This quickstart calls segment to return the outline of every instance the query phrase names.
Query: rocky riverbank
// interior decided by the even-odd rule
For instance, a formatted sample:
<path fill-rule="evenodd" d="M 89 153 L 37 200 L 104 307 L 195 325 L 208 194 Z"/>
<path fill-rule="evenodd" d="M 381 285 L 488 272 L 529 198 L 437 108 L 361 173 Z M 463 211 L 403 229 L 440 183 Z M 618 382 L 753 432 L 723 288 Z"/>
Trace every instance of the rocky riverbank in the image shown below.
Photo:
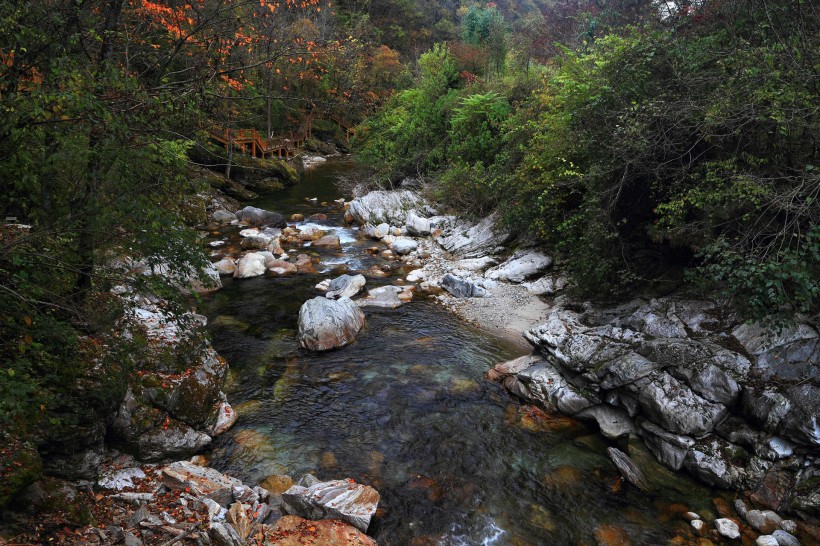
<path fill-rule="evenodd" d="M 560 294 L 569 281 L 552 267 L 552 260 L 536 248 L 511 250 L 511 235 L 498 228 L 492 216 L 474 224 L 441 214 L 411 191 L 372 192 L 348 204 L 347 220 L 361 224 L 363 232 L 400 254 L 412 270 L 405 279 L 421 291 L 443 289 L 436 299 L 460 316 L 494 333 L 526 339 L 534 355 L 496 366 L 489 374 L 513 394 L 547 409 L 597 423 L 603 435 L 616 446 L 624 447 L 626 460 L 639 449 L 648 449 L 659 462 L 674 471 L 685 471 L 706 484 L 738 492 L 738 509 L 726 512 L 759 543 L 798 544 L 795 533 L 806 543 L 820 542 L 820 487 L 820 434 L 817 412 L 820 395 L 820 339 L 816 324 L 805 317 L 796 317 L 796 323 L 778 332 L 741 322 L 723 302 L 677 294 L 661 298 L 639 298 L 610 307 L 574 300 Z M 746 510 L 743 498 L 779 522 L 776 512 L 796 518 L 781 528 L 758 522 L 759 509 Z M 406 235 L 413 236 L 412 244 L 396 244 Z M 731 526 L 719 524 L 716 533 Z"/>

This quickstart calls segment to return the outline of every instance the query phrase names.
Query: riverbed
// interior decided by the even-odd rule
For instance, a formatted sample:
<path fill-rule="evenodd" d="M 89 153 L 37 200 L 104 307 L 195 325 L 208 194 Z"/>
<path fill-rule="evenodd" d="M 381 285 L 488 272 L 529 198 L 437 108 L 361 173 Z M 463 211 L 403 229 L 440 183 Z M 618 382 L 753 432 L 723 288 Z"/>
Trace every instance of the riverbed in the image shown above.
<path fill-rule="evenodd" d="M 232 366 L 227 395 L 241 416 L 235 427 L 216 441 L 210 465 L 252 484 L 274 474 L 286 474 L 296 479 L 308 472 L 324 479 L 350 478 L 377 488 L 383 499 L 368 532 L 382 545 L 435 544 L 624 544 L 664 544 L 687 523 L 676 514 L 675 502 L 708 515 L 713 493 L 689 480 L 660 497 L 645 495 L 623 483 L 606 455 L 607 444 L 593 427 L 519 403 L 484 374 L 493 364 L 523 355 L 522 345 L 494 337 L 459 321 L 424 293 L 396 310 L 366 308 L 367 325 L 351 346 L 318 355 L 299 348 L 296 335 L 298 309 L 304 301 L 320 294 L 313 286 L 344 271 L 359 272 L 377 266 L 389 271 L 384 278 L 368 278 L 368 286 L 390 283 L 406 274 L 401 264 L 367 252 L 374 242 L 361 240 L 356 229 L 342 226 L 341 211 L 329 205 L 341 196 L 334 184 L 335 176 L 356 169 L 351 161 L 333 160 L 308 170 L 302 183 L 257 199 L 252 205 L 286 214 L 328 214 L 321 224 L 341 237 L 342 252 L 314 252 L 320 259 L 316 274 L 236 280 L 223 277 L 224 287 L 203 303 L 216 349 Z M 232 227 L 211 238 L 230 238 Z"/>

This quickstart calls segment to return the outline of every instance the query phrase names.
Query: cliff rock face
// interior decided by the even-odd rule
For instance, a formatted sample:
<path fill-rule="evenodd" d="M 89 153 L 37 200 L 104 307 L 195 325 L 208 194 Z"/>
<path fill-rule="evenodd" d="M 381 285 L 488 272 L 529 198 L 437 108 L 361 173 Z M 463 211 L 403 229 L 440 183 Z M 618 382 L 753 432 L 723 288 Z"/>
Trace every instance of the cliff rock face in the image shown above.
<path fill-rule="evenodd" d="M 803 322 L 775 334 L 755 325 L 738 325 L 713 302 L 666 299 L 633 302 L 613 309 L 595 310 L 559 302 L 545 322 L 523 334 L 537 352 L 532 358 L 498 365 L 492 373 L 516 396 L 537 401 L 552 410 L 599 422 L 602 432 L 611 437 L 636 432 L 659 461 L 676 470 L 683 468 L 702 481 L 723 488 L 752 490 L 760 503 L 775 509 L 796 508 L 815 515 L 820 512 L 817 498 L 800 486 L 818 472 L 816 455 L 820 446 L 817 402 L 820 398 L 820 346 L 817 329 Z M 773 488 L 772 483 L 787 483 L 785 487 Z"/>

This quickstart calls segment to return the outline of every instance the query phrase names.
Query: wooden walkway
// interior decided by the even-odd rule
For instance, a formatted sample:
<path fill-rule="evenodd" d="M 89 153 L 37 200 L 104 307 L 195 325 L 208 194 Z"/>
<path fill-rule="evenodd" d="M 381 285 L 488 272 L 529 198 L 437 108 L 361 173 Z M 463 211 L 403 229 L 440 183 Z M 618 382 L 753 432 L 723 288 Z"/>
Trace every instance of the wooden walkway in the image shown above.
<path fill-rule="evenodd" d="M 211 138 L 225 146 L 226 151 L 230 150 L 231 145 L 241 153 L 263 158 L 276 156 L 280 158 L 291 158 L 303 147 L 306 139 L 312 137 L 312 124 L 315 112 L 311 112 L 295 132 L 271 138 L 265 138 L 255 129 L 241 129 L 213 128 L 208 130 Z M 334 114 L 326 114 L 327 118 L 335 122 L 345 133 L 346 140 L 356 133 L 355 126 L 344 118 Z"/>

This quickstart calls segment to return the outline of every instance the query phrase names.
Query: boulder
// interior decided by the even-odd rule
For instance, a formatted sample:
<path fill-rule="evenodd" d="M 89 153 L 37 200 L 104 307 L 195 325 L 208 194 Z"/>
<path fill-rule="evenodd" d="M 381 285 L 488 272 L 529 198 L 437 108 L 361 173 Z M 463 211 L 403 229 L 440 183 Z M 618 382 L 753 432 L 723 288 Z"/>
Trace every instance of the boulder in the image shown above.
<path fill-rule="evenodd" d="M 321 248 L 338 250 L 341 249 L 341 245 L 339 237 L 336 235 L 325 235 L 320 238 L 312 243 L 313 248 Z"/>
<path fill-rule="evenodd" d="M 287 513 L 315 520 L 328 519 L 339 519 L 348 523 L 366 533 L 372 517 L 375 513 L 380 499 L 379 493 L 371 487 L 359 484 L 350 479 L 315 483 L 307 487 L 296 484 L 283 493 L 283 508 Z"/>
<path fill-rule="evenodd" d="M 261 276 L 266 272 L 266 257 L 260 253 L 251 252 L 245 255 L 237 262 L 235 271 L 232 275 L 236 278 L 249 278 Z"/>
<path fill-rule="evenodd" d="M 418 248 L 418 242 L 411 238 L 407 237 L 396 237 L 391 244 L 390 248 L 399 255 L 406 255 L 414 251 Z"/>
<path fill-rule="evenodd" d="M 479 258 L 492 254 L 512 238 L 511 233 L 499 230 L 496 226 L 496 215 L 493 214 L 475 224 L 464 221 L 459 222 L 435 240 L 447 251 L 460 258 Z"/>
<path fill-rule="evenodd" d="M 212 216 L 214 221 L 219 224 L 229 224 L 232 222 L 237 220 L 237 216 L 233 213 L 223 209 L 220 209 L 213 212 Z"/>
<path fill-rule="evenodd" d="M 502 264 L 487 271 L 485 276 L 491 279 L 519 283 L 543 273 L 552 265 L 552 259 L 540 252 L 528 252 L 521 254 L 517 254 Z"/>
<path fill-rule="evenodd" d="M 325 297 L 316 297 L 304 303 L 300 309 L 298 321 L 299 338 L 301 346 L 311 351 L 322 351 L 337 348 L 349 344 L 364 325 L 365 321 L 364 315 L 356 304 L 349 298 L 343 297 L 338 300 L 332 300 Z"/>
<path fill-rule="evenodd" d="M 474 297 L 482 297 L 486 295 L 485 289 L 470 281 L 448 273 L 443 278 L 441 282 L 441 287 L 446 290 L 455 297 L 459 298 Z"/>
<path fill-rule="evenodd" d="M 647 447 L 657 459 L 668 467 L 674 470 L 681 470 L 684 460 L 690 449 L 694 446 L 695 442 L 693 438 L 687 436 L 674 434 L 669 432 L 649 421 L 641 421 L 641 432 L 645 443 Z"/>
<path fill-rule="evenodd" d="M 236 262 L 232 258 L 226 257 L 214 263 L 214 267 L 220 275 L 233 275 L 236 269 Z"/>
<path fill-rule="evenodd" d="M 396 225 L 403 225 L 409 211 L 420 209 L 423 205 L 423 200 L 414 193 L 407 190 L 397 190 L 395 191 L 374 191 L 355 199 L 349 203 L 348 213 L 359 224 L 369 224 L 377 225 L 381 223 L 386 223 Z"/>
<path fill-rule="evenodd" d="M 283 228 L 286 226 L 286 220 L 281 214 L 250 206 L 246 206 L 236 212 L 236 217 L 241 221 L 253 226 L 269 226 Z"/>
<path fill-rule="evenodd" d="M 266 534 L 267 544 L 275 544 L 279 546 L 376 546 L 377 544 L 374 540 L 352 526 L 339 520 L 328 520 L 314 521 L 291 515 L 286 515 L 278 520 L 274 525 L 269 528 Z"/>
<path fill-rule="evenodd" d="M 418 215 L 415 211 L 411 211 L 407 215 L 405 222 L 408 233 L 415 236 L 425 236 L 431 234 L 432 229 L 430 220 Z"/>
<path fill-rule="evenodd" d="M 269 260 L 266 264 L 267 269 L 273 273 L 280 276 L 297 273 L 298 269 L 296 265 L 288 261 L 280 260 Z"/>
<path fill-rule="evenodd" d="M 329 285 L 325 297 L 331 299 L 338 299 L 344 297 L 351 298 L 360 292 L 364 287 L 366 283 L 365 277 L 361 274 L 353 276 L 345 274 L 332 280 Z"/>
<path fill-rule="evenodd" d="M 547 275 L 535 281 L 522 283 L 522 284 L 531 294 L 539 296 L 552 296 L 561 291 L 567 286 L 568 282 L 566 277 L 561 276 Z"/>
<path fill-rule="evenodd" d="M 779 546 L 801 546 L 800 541 L 796 537 L 789 533 L 783 530 L 778 529 L 773 532 L 772 535 L 775 539 L 778 545 Z"/>

